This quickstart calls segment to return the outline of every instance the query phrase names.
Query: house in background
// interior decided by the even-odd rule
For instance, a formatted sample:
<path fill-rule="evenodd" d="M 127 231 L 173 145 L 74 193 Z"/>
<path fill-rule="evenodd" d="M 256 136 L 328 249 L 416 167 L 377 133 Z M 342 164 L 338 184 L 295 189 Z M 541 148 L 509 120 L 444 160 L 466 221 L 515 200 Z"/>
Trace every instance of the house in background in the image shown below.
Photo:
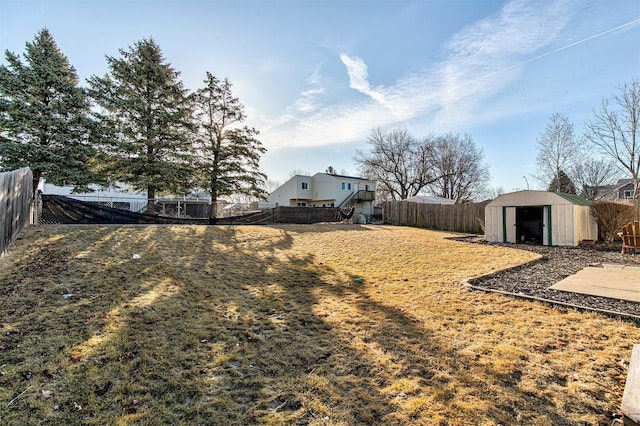
<path fill-rule="evenodd" d="M 619 179 L 615 184 L 598 186 L 587 186 L 583 189 L 583 193 L 581 195 L 589 199 L 606 200 L 633 200 L 634 185 L 632 179 Z"/>
<path fill-rule="evenodd" d="M 615 199 L 631 200 L 633 199 L 634 185 L 632 179 L 621 179 L 613 186 L 615 187 L 614 192 Z"/>
<path fill-rule="evenodd" d="M 375 181 L 357 177 L 320 173 L 311 176 L 299 175 L 294 176 L 270 194 L 267 200 L 268 205 L 272 207 L 281 206 L 316 207 L 355 207 L 355 214 L 374 215 L 374 206 L 376 186 Z"/>
<path fill-rule="evenodd" d="M 101 205 L 123 209 L 135 212 L 141 212 L 146 208 L 147 202 L 147 197 L 145 193 L 134 190 L 125 184 L 113 185 L 105 188 L 97 185 L 90 185 L 91 192 L 79 193 L 73 193 L 74 186 L 59 186 L 49 183 L 44 178 L 39 181 L 38 190 L 47 195 L 60 195 L 81 201 L 96 203 Z"/>
<path fill-rule="evenodd" d="M 132 189 L 129 185 L 120 183 L 107 187 L 101 187 L 97 185 L 89 185 L 92 192 L 78 193 L 73 192 L 74 186 L 59 186 L 46 182 L 46 179 L 41 179 L 37 188 L 45 195 L 62 195 L 80 201 L 88 202 L 100 205 L 138 213 L 146 213 L 147 205 L 147 193 Z M 208 194 L 200 192 L 188 197 L 157 197 L 155 201 L 157 214 L 163 216 L 204 218 L 209 217 L 211 200 Z"/>

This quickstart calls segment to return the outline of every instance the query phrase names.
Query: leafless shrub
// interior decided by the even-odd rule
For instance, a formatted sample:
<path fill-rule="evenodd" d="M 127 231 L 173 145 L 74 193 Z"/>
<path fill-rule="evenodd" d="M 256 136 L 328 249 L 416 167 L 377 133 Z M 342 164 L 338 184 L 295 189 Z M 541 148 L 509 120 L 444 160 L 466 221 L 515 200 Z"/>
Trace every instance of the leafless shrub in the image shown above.
<path fill-rule="evenodd" d="M 599 201 L 594 201 L 591 208 L 591 213 L 597 220 L 599 235 L 607 244 L 611 244 L 624 225 L 633 220 L 634 214 L 633 205 L 628 202 L 612 200 L 603 200 Z"/>

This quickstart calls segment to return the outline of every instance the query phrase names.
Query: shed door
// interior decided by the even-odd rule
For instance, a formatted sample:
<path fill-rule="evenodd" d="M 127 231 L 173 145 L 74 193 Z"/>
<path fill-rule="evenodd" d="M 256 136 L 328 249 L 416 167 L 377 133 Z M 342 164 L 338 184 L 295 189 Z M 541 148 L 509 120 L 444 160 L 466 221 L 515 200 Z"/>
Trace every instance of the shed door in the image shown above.
<path fill-rule="evenodd" d="M 541 206 L 525 206 L 516 208 L 516 230 L 518 242 L 543 244 L 543 237 L 544 221 L 543 216 L 544 208 Z"/>
<path fill-rule="evenodd" d="M 512 243 L 516 242 L 516 207 L 506 207 L 504 210 L 504 220 L 505 242 Z"/>

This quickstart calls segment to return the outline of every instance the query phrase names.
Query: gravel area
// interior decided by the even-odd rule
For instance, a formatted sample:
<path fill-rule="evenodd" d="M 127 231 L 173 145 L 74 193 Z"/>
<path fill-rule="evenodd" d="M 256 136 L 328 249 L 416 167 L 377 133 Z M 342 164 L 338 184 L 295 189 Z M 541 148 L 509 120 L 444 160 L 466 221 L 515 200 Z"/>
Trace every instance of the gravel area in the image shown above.
<path fill-rule="evenodd" d="M 640 322 L 640 303 L 549 289 L 554 284 L 586 267 L 604 263 L 640 266 L 640 253 L 633 253 L 622 256 L 620 252 L 620 246 L 613 246 L 597 245 L 593 247 L 552 247 L 535 245 L 491 243 L 475 238 L 469 238 L 465 240 L 472 243 L 502 246 L 532 251 L 543 256 L 541 260 L 532 264 L 514 268 L 496 275 L 475 280 L 471 284 L 477 287 L 508 292 L 518 296 L 534 297 L 544 299 L 558 303 L 576 306 L 591 310 L 600 310 L 616 312 Z"/>

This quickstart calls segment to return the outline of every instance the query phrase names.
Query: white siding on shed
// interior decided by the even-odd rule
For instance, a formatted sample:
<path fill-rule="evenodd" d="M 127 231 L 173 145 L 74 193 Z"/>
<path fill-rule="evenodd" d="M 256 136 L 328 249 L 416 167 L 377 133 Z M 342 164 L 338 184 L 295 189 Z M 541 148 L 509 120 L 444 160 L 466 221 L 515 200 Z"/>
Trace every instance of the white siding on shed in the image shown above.
<path fill-rule="evenodd" d="M 555 245 L 566 246 L 577 245 L 574 241 L 574 225 L 575 227 L 573 211 L 574 205 L 555 204 L 550 206 L 551 210 L 551 226 L 552 244 Z M 548 234 L 548 229 L 545 229 L 546 233 Z"/>
<path fill-rule="evenodd" d="M 493 224 L 502 223 L 502 208 L 498 207 L 493 208 L 485 208 L 485 238 L 489 241 L 498 242 L 502 242 L 502 228 L 497 226 L 487 226 L 487 224 Z"/>
<path fill-rule="evenodd" d="M 591 213 L 591 208 L 581 208 L 575 210 L 574 222 L 575 224 L 574 230 L 575 232 L 574 239 L 579 242 L 583 240 L 598 240 L 598 233 L 597 222 Z"/>

